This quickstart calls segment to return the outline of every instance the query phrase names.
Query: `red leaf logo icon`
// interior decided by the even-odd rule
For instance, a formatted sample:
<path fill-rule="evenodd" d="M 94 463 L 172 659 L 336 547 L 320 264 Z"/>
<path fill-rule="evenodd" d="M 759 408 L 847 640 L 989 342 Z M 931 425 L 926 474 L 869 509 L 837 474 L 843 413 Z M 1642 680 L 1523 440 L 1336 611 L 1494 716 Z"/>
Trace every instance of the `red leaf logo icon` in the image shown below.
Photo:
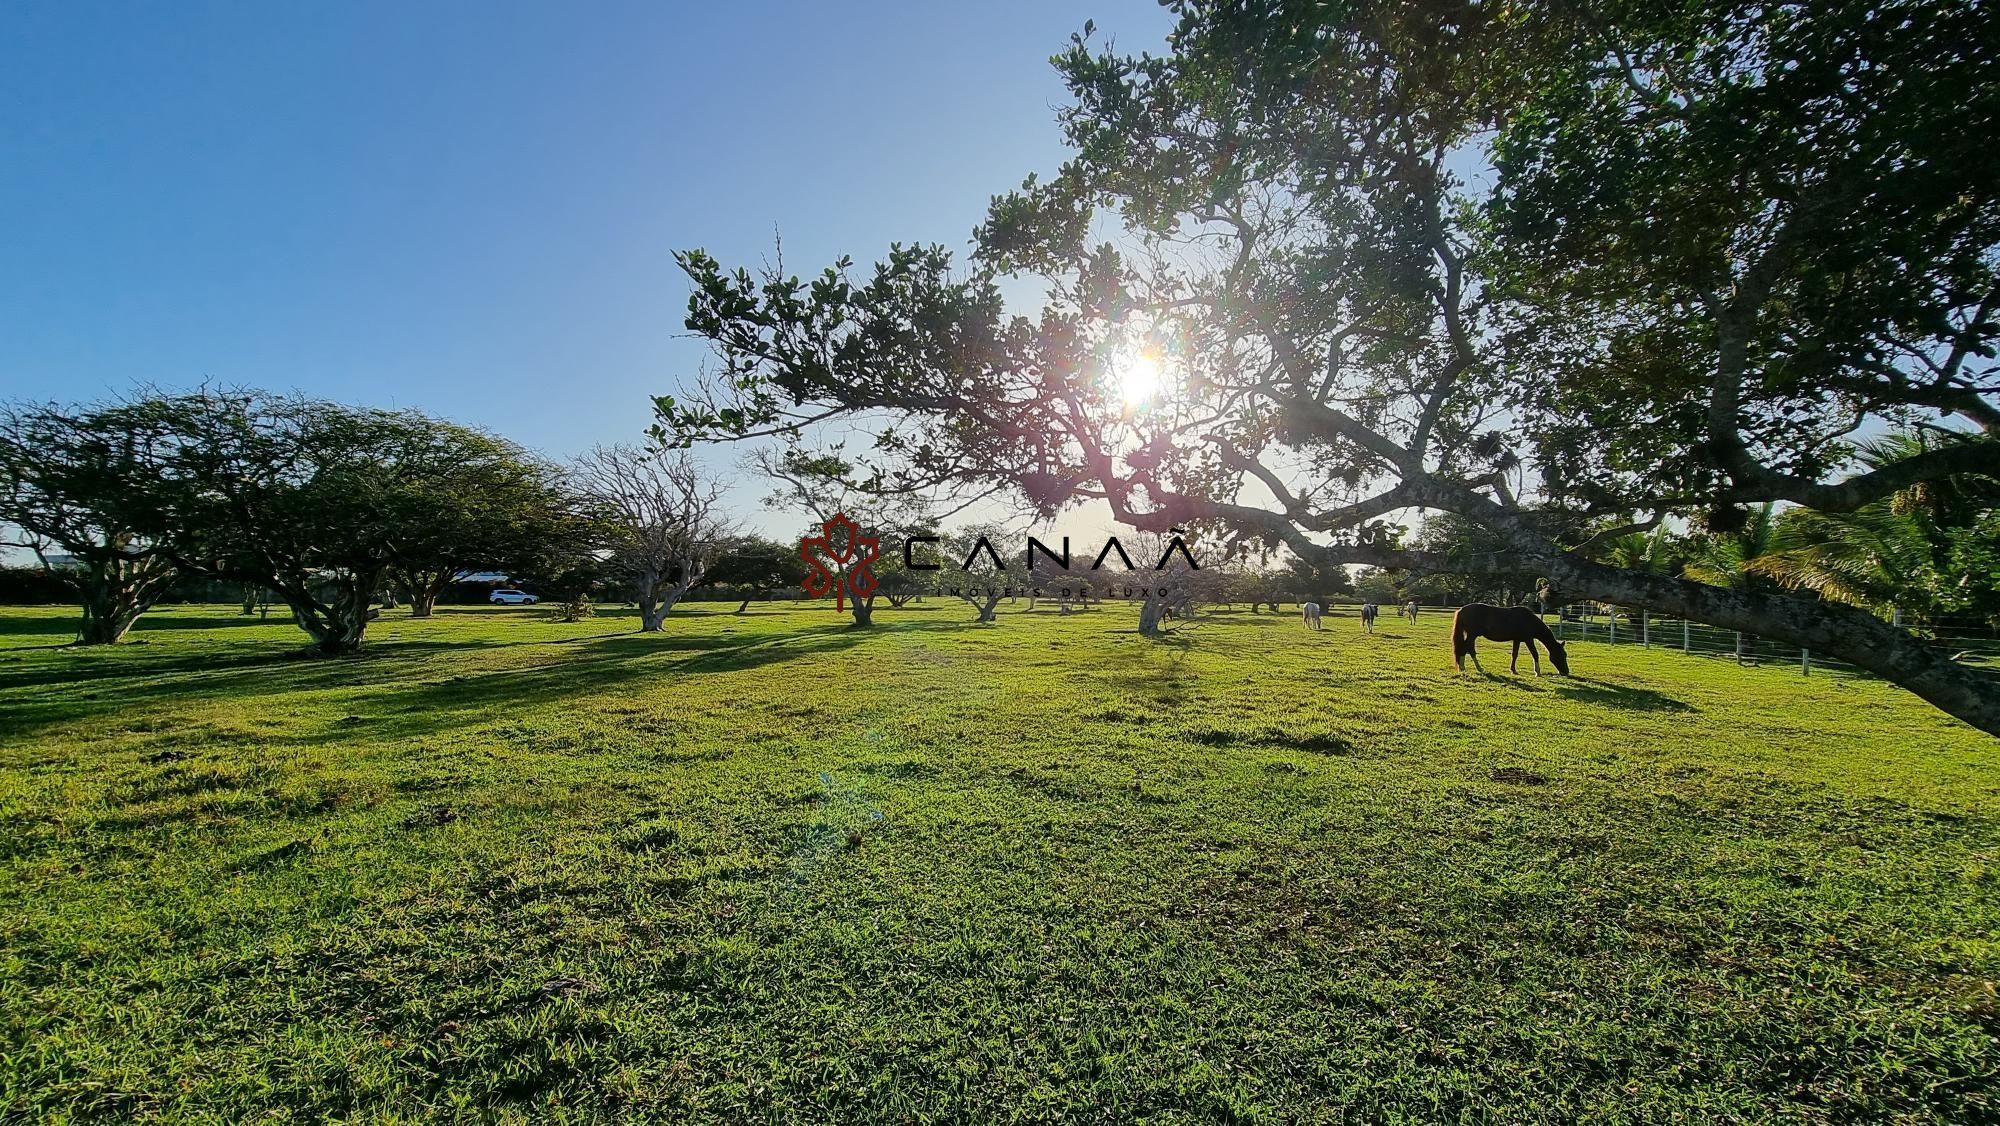
<path fill-rule="evenodd" d="M 878 584 L 871 567 L 880 554 L 880 537 L 862 536 L 860 527 L 842 513 L 838 513 L 822 523 L 819 535 L 805 537 L 800 544 L 799 555 L 811 570 L 803 584 L 809 596 L 820 597 L 833 593 L 837 610 L 844 610 L 848 596 L 862 602 L 874 594 Z"/>

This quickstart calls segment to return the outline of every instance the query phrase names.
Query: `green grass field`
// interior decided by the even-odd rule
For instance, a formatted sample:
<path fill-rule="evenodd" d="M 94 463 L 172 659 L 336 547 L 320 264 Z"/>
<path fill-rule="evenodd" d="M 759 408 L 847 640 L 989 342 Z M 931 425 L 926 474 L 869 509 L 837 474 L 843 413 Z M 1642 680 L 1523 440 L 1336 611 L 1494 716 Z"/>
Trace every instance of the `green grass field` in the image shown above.
<path fill-rule="evenodd" d="M 386 616 L 357 660 L 301 659 L 299 631 L 218 608 L 162 611 L 114 651 L 70 650 L 67 612 L 0 609 L 0 1116 L 20 1120 L 592 1119 L 1292 1121 L 1874 1119 L 1969 1121 L 2000 1117 L 2000 745 L 1888 686 L 1605 645 L 1573 645 L 1574 679 L 1507 677 L 1504 649 L 1483 647 L 1488 677 L 1450 669 L 1443 616 L 1362 635 L 1350 616 L 1308 635 L 1294 618 L 1224 614 L 1156 643 L 1135 636 L 1131 610 L 1007 615 L 981 628 L 962 605 L 881 611 L 876 631 L 850 631 L 826 608 L 674 614 L 664 635 L 634 635 L 630 617 L 560 624 L 531 609 Z"/>

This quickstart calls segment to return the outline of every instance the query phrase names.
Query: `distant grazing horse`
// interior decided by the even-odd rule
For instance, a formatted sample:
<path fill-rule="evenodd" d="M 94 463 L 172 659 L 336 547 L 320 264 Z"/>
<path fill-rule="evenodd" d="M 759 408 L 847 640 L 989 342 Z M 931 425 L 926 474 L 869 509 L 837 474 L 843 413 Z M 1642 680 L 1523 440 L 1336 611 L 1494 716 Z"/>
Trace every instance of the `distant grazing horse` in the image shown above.
<path fill-rule="evenodd" d="M 1362 604 L 1360 612 L 1361 619 L 1365 632 L 1373 633 L 1374 624 L 1379 614 L 1379 607 L 1377 603 L 1370 602 Z"/>
<path fill-rule="evenodd" d="M 1536 641 L 1546 646 L 1557 672 L 1566 676 L 1570 674 L 1565 647 L 1535 612 L 1525 607 L 1502 607 L 1480 603 L 1464 605 L 1455 614 L 1452 633 L 1455 662 L 1461 671 L 1466 657 L 1471 656 L 1476 668 L 1483 672 L 1476 655 L 1475 640 L 1480 638 L 1513 643 L 1513 657 L 1509 671 L 1518 672 L 1518 655 L 1523 642 L 1528 645 L 1537 675 L 1541 673 Z"/>
<path fill-rule="evenodd" d="M 1403 615 L 1413 624 L 1417 624 L 1419 613 L 1419 603 L 1415 600 L 1410 600 L 1403 608 Z"/>
<path fill-rule="evenodd" d="M 1322 610 L 1320 605 L 1315 602 L 1304 602 L 1302 606 L 1302 619 L 1305 626 L 1310 629 L 1316 631 L 1321 630 L 1321 618 Z"/>

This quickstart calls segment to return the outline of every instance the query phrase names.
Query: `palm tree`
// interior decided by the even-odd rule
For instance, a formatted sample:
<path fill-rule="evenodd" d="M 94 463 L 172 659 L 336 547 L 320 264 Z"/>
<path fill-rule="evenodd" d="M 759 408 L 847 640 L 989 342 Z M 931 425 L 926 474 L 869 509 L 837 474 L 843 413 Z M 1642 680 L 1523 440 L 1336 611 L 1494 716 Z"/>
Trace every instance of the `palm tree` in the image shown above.
<path fill-rule="evenodd" d="M 2000 506 L 2000 479 L 1970 476 L 1920 484 L 1849 513 L 1829 514 L 1802 509 L 1785 512 L 1773 534 L 1769 551 L 1743 563 L 1747 573 L 1763 576 L 1787 589 L 1812 591 L 1824 599 L 1864 607 L 1880 614 L 1903 613 L 1934 620 L 1953 601 L 1944 588 L 1967 586 L 1971 575 L 1953 575 L 1951 530 L 1972 527 L 1982 514 Z M 1874 470 L 1956 439 L 1949 436 L 1907 432 L 1883 436 L 1857 450 L 1860 462 Z"/>
<path fill-rule="evenodd" d="M 1661 524 L 1649 532 L 1634 532 L 1606 541 L 1600 555 L 1601 559 L 1612 566 L 1658 574 L 1670 571 L 1676 543 L 1665 524 Z"/>
<path fill-rule="evenodd" d="M 1751 510 L 1743 526 L 1732 534 L 1710 535 L 1703 539 L 1699 551 L 1683 565 L 1683 577 L 1710 584 L 1735 589 L 1753 589 L 1770 581 L 1751 569 L 1751 564 L 1771 551 L 1778 523 L 1775 503 L 1767 502 Z M 1738 631 L 1736 635 L 1736 658 L 1740 663 L 1745 661 L 1757 640 Z"/>
<path fill-rule="evenodd" d="M 1771 551 L 1778 521 L 1775 503 L 1767 502 L 1751 510 L 1742 528 L 1732 534 L 1706 536 L 1697 552 L 1682 568 L 1684 577 L 1712 585 L 1738 589 L 1757 585 L 1757 573 L 1748 569 L 1752 562 Z"/>
<path fill-rule="evenodd" d="M 1790 510 L 1777 521 L 1769 551 L 1745 562 L 1747 573 L 1764 576 L 1786 589 L 1811 591 L 1824 600 L 1859 606 L 1880 613 L 1914 609 L 1933 576 L 1929 542 L 1914 519 L 1891 499 L 1873 503 L 1849 513 L 1827 514 L 1805 509 Z"/>

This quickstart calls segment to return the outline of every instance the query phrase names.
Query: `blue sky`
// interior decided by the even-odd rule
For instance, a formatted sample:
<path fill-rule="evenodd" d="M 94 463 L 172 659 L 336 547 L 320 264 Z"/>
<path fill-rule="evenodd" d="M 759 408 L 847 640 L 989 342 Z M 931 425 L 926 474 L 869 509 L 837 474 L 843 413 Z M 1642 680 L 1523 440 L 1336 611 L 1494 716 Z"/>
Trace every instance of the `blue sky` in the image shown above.
<path fill-rule="evenodd" d="M 1064 158 L 1053 115 L 1064 94 L 1046 61 L 1088 17 L 1126 49 L 1158 47 L 1171 17 L 1141 0 L 1074 5 L 1010 2 L 1002 4 L 333 4 L 10 4 L 0 42 L 0 390 L 9 398 L 86 399 L 147 383 L 173 387 L 213 381 L 412 407 L 483 425 L 560 457 L 599 441 L 634 440 L 649 420 L 649 398 L 699 366 L 702 347 L 679 336 L 686 289 L 670 251 L 701 245 L 728 262 L 760 263 L 781 229 L 788 267 L 807 271 L 846 251 L 866 262 L 896 238 L 963 245 L 991 195 Z"/>

